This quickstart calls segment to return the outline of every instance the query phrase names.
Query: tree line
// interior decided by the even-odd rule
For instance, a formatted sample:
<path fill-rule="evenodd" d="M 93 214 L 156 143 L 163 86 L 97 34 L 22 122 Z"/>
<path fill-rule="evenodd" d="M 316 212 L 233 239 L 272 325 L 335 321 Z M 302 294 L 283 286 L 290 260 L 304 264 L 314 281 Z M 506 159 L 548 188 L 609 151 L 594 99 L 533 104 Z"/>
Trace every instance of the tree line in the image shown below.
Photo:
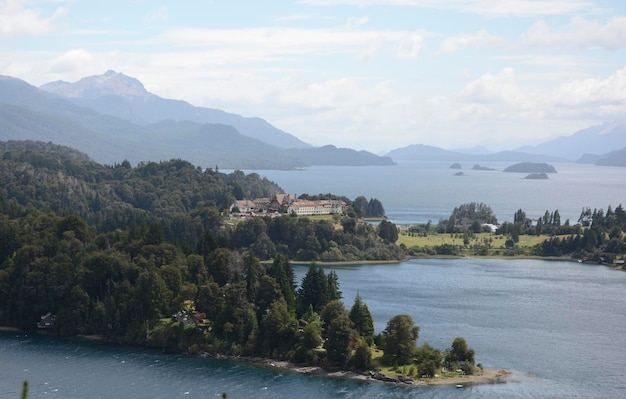
<path fill-rule="evenodd" d="M 621 204 L 614 209 L 609 205 L 606 212 L 602 209 L 596 209 L 592 210 L 588 207 L 583 208 L 577 224 L 571 228 L 567 222 L 564 226 L 559 226 L 554 218 L 551 226 L 554 232 L 550 238 L 535 247 L 535 252 L 542 256 L 562 256 L 567 255 L 573 258 L 612 263 L 617 257 L 626 253 L 626 243 L 624 237 L 624 231 L 626 231 L 626 211 Z M 534 227 L 542 232 L 546 226 L 538 224 Z"/>
<path fill-rule="evenodd" d="M 369 260 L 401 260 L 406 256 L 403 247 L 395 245 L 398 237 L 396 226 L 384 220 L 377 226 L 359 221 L 351 209 L 346 214 L 334 220 L 330 219 L 314 220 L 286 215 L 268 218 L 257 217 L 239 223 L 232 233 L 232 242 L 235 248 L 249 249 L 260 259 L 271 259 L 278 253 L 286 254 L 290 259 L 305 261 L 323 261 L 327 262 Z"/>
<path fill-rule="evenodd" d="M 576 223 L 572 224 L 569 219 L 563 221 L 558 209 L 552 211 L 546 210 L 544 214 L 534 218 L 529 217 L 521 208 L 514 213 L 512 222 L 508 221 L 498 225 L 494 237 L 479 236 L 478 233 L 491 233 L 491 225 L 497 225 L 497 219 L 491 208 L 485 204 L 472 202 L 456 207 L 449 218 L 440 220 L 434 227 L 431 222 L 408 227 L 407 234 L 426 237 L 431 233 L 450 234 L 454 239 L 458 238 L 461 244 L 445 243 L 428 247 L 410 247 L 406 251 L 410 256 L 435 255 L 449 255 L 456 256 L 469 253 L 477 255 L 503 255 L 512 256 L 521 254 L 548 257 L 556 256 L 610 263 L 626 255 L 626 243 L 624 233 L 626 229 L 626 211 L 621 204 L 614 208 L 609 204 L 607 210 L 584 207 Z M 520 237 L 525 235 L 538 236 L 549 236 L 544 240 L 530 248 L 523 248 L 518 245 Z M 503 248 L 493 247 L 494 239 L 503 238 Z"/>

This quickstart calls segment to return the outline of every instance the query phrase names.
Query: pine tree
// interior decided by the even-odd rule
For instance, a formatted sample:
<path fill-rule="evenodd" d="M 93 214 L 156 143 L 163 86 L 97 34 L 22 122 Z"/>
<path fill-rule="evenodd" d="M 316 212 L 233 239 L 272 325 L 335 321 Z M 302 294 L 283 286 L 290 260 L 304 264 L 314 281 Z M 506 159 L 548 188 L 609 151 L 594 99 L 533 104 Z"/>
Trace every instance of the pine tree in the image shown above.
<path fill-rule="evenodd" d="M 297 293 L 298 305 L 298 314 L 303 314 L 308 308 L 310 304 L 316 312 L 320 312 L 327 303 L 332 299 L 339 299 L 335 297 L 339 296 L 337 277 L 332 271 L 330 276 L 326 276 L 323 269 L 312 263 L 302 281 L 302 283 Z"/>
<path fill-rule="evenodd" d="M 355 330 L 364 338 L 369 345 L 371 345 L 373 341 L 374 328 L 373 319 L 368 309 L 367 305 L 363 302 L 359 293 L 358 292 L 350 312 L 350 318 L 354 325 Z"/>

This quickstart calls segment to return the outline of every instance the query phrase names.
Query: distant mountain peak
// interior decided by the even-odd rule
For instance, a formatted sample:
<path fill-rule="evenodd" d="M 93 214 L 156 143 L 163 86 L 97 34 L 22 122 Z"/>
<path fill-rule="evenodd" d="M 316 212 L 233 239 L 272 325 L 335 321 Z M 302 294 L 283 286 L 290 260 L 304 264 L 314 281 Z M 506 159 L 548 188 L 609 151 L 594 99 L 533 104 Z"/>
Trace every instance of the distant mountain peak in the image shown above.
<path fill-rule="evenodd" d="M 59 81 L 46 84 L 40 87 L 41 90 L 60 96 L 81 107 L 90 108 L 99 113 L 116 117 L 143 126 L 169 119 L 177 121 L 190 121 L 201 124 L 214 123 L 230 125 L 236 128 L 238 132 L 245 136 L 257 139 L 276 147 L 285 149 L 292 148 L 310 148 L 311 146 L 294 136 L 275 127 L 265 120 L 257 117 L 245 117 L 217 109 L 194 106 L 184 101 L 165 99 L 147 91 L 141 82 L 137 79 L 109 69 L 104 74 L 86 77 L 74 83 L 70 83 Z"/>
<path fill-rule="evenodd" d="M 585 154 L 603 154 L 626 146 L 626 120 L 622 119 L 598 124 L 578 131 L 568 136 L 561 136 L 550 140 L 535 146 L 526 146 L 518 148 L 517 150 L 537 154 L 546 154 L 563 157 L 572 160 L 578 159 Z"/>
<path fill-rule="evenodd" d="M 613 130 L 621 128 L 623 132 L 623 128 L 626 124 L 626 120 L 616 120 L 614 121 L 608 121 L 600 125 L 598 125 L 598 135 L 604 135 L 613 133 Z"/>
<path fill-rule="evenodd" d="M 94 99 L 109 95 L 115 95 L 125 97 L 140 97 L 149 96 L 150 94 L 139 80 L 109 69 L 105 74 L 86 77 L 74 83 L 59 81 L 46 84 L 40 87 L 42 90 L 72 98 L 85 98 Z"/>

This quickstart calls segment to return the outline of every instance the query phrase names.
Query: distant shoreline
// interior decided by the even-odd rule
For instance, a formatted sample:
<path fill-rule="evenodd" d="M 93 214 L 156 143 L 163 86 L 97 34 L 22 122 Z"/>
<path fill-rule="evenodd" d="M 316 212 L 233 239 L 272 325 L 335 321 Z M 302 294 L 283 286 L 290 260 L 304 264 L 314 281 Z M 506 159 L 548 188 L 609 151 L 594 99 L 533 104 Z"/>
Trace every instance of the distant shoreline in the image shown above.
<path fill-rule="evenodd" d="M 425 255 L 423 256 L 412 256 L 399 260 L 366 260 L 344 261 L 334 261 L 330 262 L 318 261 L 289 261 L 293 265 L 309 265 L 314 263 L 320 266 L 344 266 L 386 264 L 397 264 L 412 260 L 443 259 L 453 260 L 454 259 L 497 259 L 504 260 L 527 259 L 551 261 L 579 262 L 577 259 L 561 257 L 545 257 L 529 255 L 514 255 L 510 256 L 502 255 L 489 255 L 485 256 L 473 255 L 469 256 L 463 255 Z M 271 263 L 271 261 L 262 261 L 262 263 Z M 584 262 L 588 264 L 592 262 Z"/>

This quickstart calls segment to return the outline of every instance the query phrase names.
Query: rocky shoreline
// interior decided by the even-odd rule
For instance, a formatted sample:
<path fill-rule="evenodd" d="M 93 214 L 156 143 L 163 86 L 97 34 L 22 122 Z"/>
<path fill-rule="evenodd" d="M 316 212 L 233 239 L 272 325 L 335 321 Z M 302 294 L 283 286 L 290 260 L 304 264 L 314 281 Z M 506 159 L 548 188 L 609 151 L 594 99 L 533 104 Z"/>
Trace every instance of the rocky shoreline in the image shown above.
<path fill-rule="evenodd" d="M 335 378 L 342 378 L 366 381 L 374 381 L 395 384 L 427 386 L 450 385 L 460 386 L 482 384 L 487 384 L 504 383 L 511 374 L 510 372 L 502 369 L 483 369 L 480 373 L 473 375 L 462 375 L 447 377 L 436 376 L 432 378 L 416 379 L 405 375 L 391 376 L 384 375 L 373 371 L 362 373 L 351 371 L 327 371 L 318 366 L 308 366 L 300 365 L 285 361 L 271 360 L 273 359 L 240 357 L 230 359 L 236 361 L 241 361 L 263 367 L 276 368 L 299 373 L 324 377 Z"/>
<path fill-rule="evenodd" d="M 449 385 L 463 386 L 467 385 L 504 383 L 511 374 L 510 372 L 502 369 L 483 369 L 480 373 L 473 375 L 461 375 L 446 377 L 436 376 L 432 378 L 415 379 L 405 375 L 390 376 L 381 374 L 374 371 L 370 371 L 362 373 L 351 371 L 328 371 L 319 366 L 308 366 L 285 361 L 271 359 L 258 357 L 244 357 L 240 356 L 234 357 L 217 354 L 211 354 L 207 352 L 195 354 L 195 356 L 206 357 L 219 358 L 246 363 L 261 367 L 275 368 L 283 370 L 305 374 L 331 378 L 342 378 L 366 381 L 376 381 L 385 383 L 426 386 Z M 104 337 L 97 335 L 80 335 L 79 338 L 91 341 L 105 341 Z M 0 332 L 20 332 L 20 329 L 10 326 L 0 326 Z"/>

